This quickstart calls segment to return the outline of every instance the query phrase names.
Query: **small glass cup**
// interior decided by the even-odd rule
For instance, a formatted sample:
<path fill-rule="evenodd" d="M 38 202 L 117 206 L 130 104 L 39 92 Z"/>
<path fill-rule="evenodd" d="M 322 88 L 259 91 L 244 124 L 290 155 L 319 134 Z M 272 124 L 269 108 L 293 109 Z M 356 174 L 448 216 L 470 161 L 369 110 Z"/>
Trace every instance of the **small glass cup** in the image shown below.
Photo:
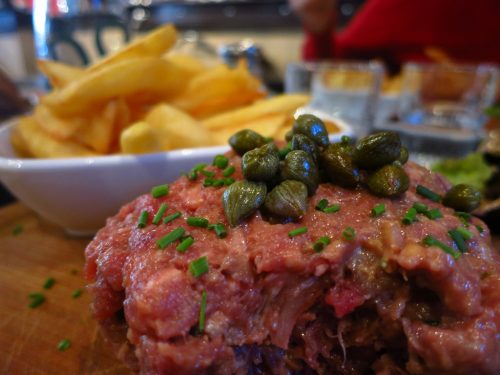
<path fill-rule="evenodd" d="M 124 0 L 109 0 L 105 1 L 95 0 L 35 0 L 33 4 L 33 24 L 35 48 L 35 54 L 38 59 L 51 59 L 78 66 L 85 66 L 126 44 L 131 38 Z"/>
<path fill-rule="evenodd" d="M 312 83 L 312 97 L 311 106 L 326 112 L 331 115 L 342 119 L 352 126 L 355 135 L 359 137 L 368 134 L 372 128 L 379 94 L 384 72 L 383 66 L 377 62 L 340 62 L 338 63 L 327 63 L 319 65 L 313 74 Z"/>
<path fill-rule="evenodd" d="M 404 66 L 403 71 L 402 93 L 399 108 L 399 116 L 402 122 L 412 125 L 426 125 L 439 127 L 468 129 L 480 131 L 486 120 L 484 109 L 492 104 L 495 98 L 498 70 L 495 66 L 485 64 L 477 65 L 431 64 L 409 63 Z"/>
<path fill-rule="evenodd" d="M 287 64 L 285 73 L 284 86 L 284 91 L 287 93 L 311 93 L 311 87 L 313 74 L 318 67 L 318 63 L 304 62 L 293 62 L 288 64 Z"/>

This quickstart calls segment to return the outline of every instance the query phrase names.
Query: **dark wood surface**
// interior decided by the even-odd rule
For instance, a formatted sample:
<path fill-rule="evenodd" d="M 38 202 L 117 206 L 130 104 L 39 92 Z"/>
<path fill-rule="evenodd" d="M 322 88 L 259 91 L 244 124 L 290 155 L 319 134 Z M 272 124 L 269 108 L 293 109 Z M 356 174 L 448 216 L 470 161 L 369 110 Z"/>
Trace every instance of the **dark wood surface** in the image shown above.
<path fill-rule="evenodd" d="M 10 375 L 25 374 L 76 375 L 80 374 L 93 375 L 114 375 L 129 374 L 128 370 L 116 360 L 99 333 L 96 323 L 92 320 L 89 310 L 90 297 L 85 290 L 85 282 L 82 276 L 82 269 L 84 262 L 83 251 L 90 238 L 82 239 L 68 237 L 62 230 L 47 223 L 21 204 L 17 203 L 0 208 L 0 374 Z M 32 292 L 44 292 L 47 301 L 36 309 L 28 308 L 29 301 L 28 294 Z M 70 339 L 71 347 L 62 353 L 56 349 L 61 339 Z M 52 289 L 44 290 L 43 285 L 48 277 L 53 277 L 56 281 Z M 83 294 L 78 298 L 72 298 L 72 292 L 77 289 L 83 289 Z M 23 231 L 15 236 L 12 231 L 18 224 L 22 225 Z M 495 237 L 495 247 L 500 248 L 500 237 Z"/>

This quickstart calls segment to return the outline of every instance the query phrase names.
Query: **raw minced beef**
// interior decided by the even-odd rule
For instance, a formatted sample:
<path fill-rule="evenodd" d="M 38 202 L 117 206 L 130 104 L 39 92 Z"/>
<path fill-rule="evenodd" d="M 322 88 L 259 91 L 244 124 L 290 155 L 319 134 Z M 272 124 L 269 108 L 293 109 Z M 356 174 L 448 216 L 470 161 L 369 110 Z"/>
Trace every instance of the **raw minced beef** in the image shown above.
<path fill-rule="evenodd" d="M 224 188 L 203 187 L 202 178 L 192 182 L 183 177 L 171 185 L 169 195 L 161 198 L 144 195 L 124 206 L 116 216 L 111 218 L 86 249 L 86 273 L 93 295 L 92 311 L 117 354 L 135 371 L 144 374 L 497 374 L 500 370 L 500 261 L 498 252 L 492 248 L 488 228 L 475 217 L 467 226 L 473 237 L 468 243 L 468 251 L 456 259 L 437 247 L 421 245 L 425 236 L 430 235 L 453 247 L 448 231 L 464 224 L 454 211 L 417 195 L 414 188 L 420 183 L 442 195 L 450 186 L 442 177 L 410 162 L 404 167 L 411 179 L 410 189 L 398 199 L 384 199 L 373 196 L 365 189 L 349 190 L 323 183 L 309 201 L 307 213 L 299 223 L 274 224 L 267 221 L 258 212 L 234 228 L 229 228 L 227 238 L 219 239 L 213 230 L 188 226 L 185 219 L 190 216 L 206 217 L 212 223 L 227 223 L 221 201 Z M 156 241 L 180 225 L 195 239 L 193 244 L 184 254 L 175 250 L 176 243 L 160 251 Z M 144 209 L 151 218 L 163 202 L 169 204 L 166 215 L 179 211 L 183 216 L 169 223 L 138 228 L 137 220 Z M 417 201 L 441 210 L 443 217 L 433 221 L 421 214 L 412 225 L 403 225 L 401 220 L 407 210 Z M 206 255 L 209 265 L 209 272 L 196 279 L 188 270 L 189 262 Z M 323 197 L 342 206 L 339 212 L 328 214 L 314 208 Z M 206 323 L 203 333 L 197 331 L 202 291 L 207 293 Z M 313 251 L 311 245 L 323 235 L 333 239 L 319 254 Z M 372 217 L 369 212 L 377 203 L 384 203 L 387 211 L 379 217 Z M 309 229 L 307 233 L 290 238 L 288 232 L 303 225 Z M 230 161 L 236 168 L 235 178 L 241 180 L 240 159 L 234 155 Z M 341 233 L 348 225 L 356 231 L 354 239 L 346 240 Z M 208 166 L 219 176 L 221 171 Z"/>

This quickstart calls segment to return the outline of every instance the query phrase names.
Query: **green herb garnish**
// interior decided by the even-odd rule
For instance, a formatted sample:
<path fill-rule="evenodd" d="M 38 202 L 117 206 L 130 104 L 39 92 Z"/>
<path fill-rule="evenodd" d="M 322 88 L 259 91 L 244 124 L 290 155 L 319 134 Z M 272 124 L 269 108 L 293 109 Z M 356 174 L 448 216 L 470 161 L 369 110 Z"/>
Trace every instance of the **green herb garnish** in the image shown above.
<path fill-rule="evenodd" d="M 439 218 L 442 218 L 443 216 L 440 210 L 436 208 L 434 209 L 432 209 L 425 212 L 424 213 L 425 216 L 432 220 L 435 220 Z"/>
<path fill-rule="evenodd" d="M 177 228 L 173 230 L 168 234 L 157 241 L 157 244 L 160 249 L 164 249 L 165 248 L 172 243 L 178 240 L 184 235 L 185 231 L 185 229 L 181 227 L 177 227 Z"/>
<path fill-rule="evenodd" d="M 32 292 L 34 293 L 30 293 L 28 296 L 31 301 L 29 305 L 30 308 L 35 308 L 39 306 L 44 303 L 46 299 L 44 295 L 42 293 L 36 292 Z"/>
<path fill-rule="evenodd" d="M 385 209 L 385 204 L 384 204 L 381 203 L 374 206 L 371 211 L 371 215 L 372 217 L 376 217 L 381 216 L 384 212 L 385 214 L 386 207 Z"/>
<path fill-rule="evenodd" d="M 307 233 L 308 229 L 307 227 L 299 227 L 289 232 L 288 235 L 290 238 L 303 234 Z"/>
<path fill-rule="evenodd" d="M 204 274 L 208 272 L 209 267 L 208 262 L 207 256 L 203 256 L 193 261 L 189 264 L 189 270 L 193 276 L 197 278 Z"/>
<path fill-rule="evenodd" d="M 49 277 L 45 282 L 43 285 L 43 286 L 44 289 L 48 289 L 52 288 L 52 287 L 55 283 L 55 279 L 51 277 Z"/>
<path fill-rule="evenodd" d="M 77 289 L 72 292 L 72 297 L 76 299 L 77 298 L 81 296 L 82 295 L 82 291 L 81 289 Z"/>
<path fill-rule="evenodd" d="M 439 202 L 441 201 L 441 197 L 440 195 L 425 187 L 421 185 L 417 185 L 416 190 L 417 193 L 422 196 L 426 198 L 435 202 Z"/>
<path fill-rule="evenodd" d="M 228 158 L 226 156 L 222 155 L 217 155 L 214 157 L 213 164 L 213 165 L 219 168 L 219 169 L 223 169 L 226 168 L 229 162 Z"/>
<path fill-rule="evenodd" d="M 227 230 L 223 223 L 219 223 L 215 224 L 210 224 L 207 229 L 214 230 L 218 238 L 225 238 L 227 235 Z"/>
<path fill-rule="evenodd" d="M 463 237 L 461 235 L 456 229 L 455 229 L 448 231 L 448 232 L 450 236 L 453 240 L 458 249 L 463 253 L 467 251 L 469 249 L 468 248 Z"/>
<path fill-rule="evenodd" d="M 148 219 L 149 215 L 148 211 L 144 210 L 143 210 L 140 215 L 139 218 L 137 225 L 138 228 L 144 228 L 147 224 Z"/>
<path fill-rule="evenodd" d="M 415 202 L 412 207 L 416 209 L 417 213 L 424 214 L 428 211 L 428 207 L 426 204 L 419 202 Z"/>
<path fill-rule="evenodd" d="M 169 206 L 165 203 L 161 204 L 152 221 L 153 224 L 157 225 L 160 223 L 163 216 L 168 207 Z"/>
<path fill-rule="evenodd" d="M 457 227 L 456 230 L 461 235 L 464 240 L 470 240 L 473 236 L 473 234 L 471 232 L 466 229 L 462 227 Z"/>
<path fill-rule="evenodd" d="M 225 186 L 228 186 L 234 183 L 235 181 L 235 179 L 230 177 L 227 178 L 222 179 L 222 182 L 223 180 Z"/>
<path fill-rule="evenodd" d="M 181 212 L 176 212 L 170 215 L 169 215 L 163 219 L 163 222 L 166 224 L 180 217 L 181 216 Z"/>
<path fill-rule="evenodd" d="M 235 167 L 231 165 L 230 165 L 223 170 L 222 175 L 225 177 L 230 177 L 235 171 Z"/>
<path fill-rule="evenodd" d="M 318 253 L 324 250 L 324 249 L 331 241 L 329 237 L 327 236 L 322 236 L 314 243 L 312 247 L 314 251 Z"/>
<path fill-rule="evenodd" d="M 324 214 L 325 213 L 335 213 L 339 211 L 341 207 L 340 204 L 333 204 L 323 209 Z"/>
<path fill-rule="evenodd" d="M 176 248 L 177 251 L 182 253 L 186 251 L 194 242 L 194 241 L 193 237 L 189 236 L 185 238 L 184 238 L 181 242 Z"/>
<path fill-rule="evenodd" d="M 62 352 L 70 348 L 71 344 L 70 340 L 66 339 L 64 339 L 60 341 L 57 346 L 57 350 Z"/>
<path fill-rule="evenodd" d="M 22 224 L 16 224 L 13 229 L 12 231 L 12 235 L 15 236 L 16 236 L 20 234 L 24 231 L 24 228 Z"/>
<path fill-rule="evenodd" d="M 353 240 L 355 238 L 356 234 L 355 230 L 351 227 L 347 227 L 342 233 L 343 238 L 349 241 Z"/>
<path fill-rule="evenodd" d="M 186 221 L 188 225 L 196 227 L 206 228 L 208 225 L 209 224 L 209 220 L 205 218 L 201 217 L 188 217 Z"/>
<path fill-rule="evenodd" d="M 156 186 L 151 189 L 151 194 L 154 198 L 158 198 L 164 196 L 166 196 L 169 192 L 169 185 L 167 184 L 163 184 L 165 185 L 160 185 Z"/>
<path fill-rule="evenodd" d="M 203 291 L 201 295 L 200 309 L 199 314 L 199 320 L 198 329 L 201 334 L 204 331 L 206 315 L 207 295 L 206 291 Z"/>
<path fill-rule="evenodd" d="M 448 246 L 435 238 L 431 235 L 429 235 L 424 238 L 423 243 L 428 246 L 435 246 L 440 248 L 441 249 L 445 252 L 451 255 L 454 259 L 458 259 L 460 256 L 460 252 L 455 251 L 454 249 Z"/>
<path fill-rule="evenodd" d="M 406 213 L 402 220 L 402 223 L 405 225 L 409 225 L 418 220 L 417 219 L 416 217 L 417 215 L 417 210 L 413 207 L 411 207 Z"/>
<path fill-rule="evenodd" d="M 315 205 L 316 210 L 322 211 L 327 207 L 329 203 L 327 199 L 322 199 Z"/>

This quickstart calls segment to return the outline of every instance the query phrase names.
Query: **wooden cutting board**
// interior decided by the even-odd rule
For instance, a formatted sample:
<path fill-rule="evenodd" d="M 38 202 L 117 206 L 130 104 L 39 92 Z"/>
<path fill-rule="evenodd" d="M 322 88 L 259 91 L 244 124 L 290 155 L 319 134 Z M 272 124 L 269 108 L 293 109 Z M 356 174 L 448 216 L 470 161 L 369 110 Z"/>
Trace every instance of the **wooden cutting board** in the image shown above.
<path fill-rule="evenodd" d="M 41 220 L 31 211 L 20 204 L 15 204 L 0 209 L 0 374 L 10 375 L 25 374 L 73 375 L 80 374 L 96 375 L 101 374 L 114 375 L 131 373 L 116 360 L 99 333 L 96 323 L 92 320 L 89 310 L 90 297 L 85 290 L 85 282 L 82 276 L 82 269 L 84 262 L 83 250 L 90 239 L 76 239 L 68 237 L 62 230 Z M 45 303 L 34 309 L 28 307 L 29 301 L 28 294 L 32 292 L 42 292 L 46 298 Z M 64 352 L 58 351 L 57 346 L 62 339 L 70 339 L 71 347 Z M 43 285 L 48 277 L 52 277 L 56 280 L 52 288 L 47 290 L 43 289 Z M 72 298 L 72 292 L 77 289 L 82 289 L 84 293 L 78 298 Z M 15 236 L 12 232 L 17 224 L 22 225 L 23 231 Z"/>
<path fill-rule="evenodd" d="M 82 276 L 82 269 L 84 262 L 83 250 L 90 239 L 77 239 L 69 237 L 59 228 L 53 226 L 40 219 L 31 211 L 19 203 L 0 209 L 0 374 L 11 375 L 23 374 L 76 375 L 80 374 L 93 375 L 112 375 L 131 374 L 128 370 L 116 360 L 99 333 L 96 323 L 92 320 L 89 310 L 90 296 L 84 291 L 81 297 L 74 299 L 71 294 L 77 289 L 84 289 L 85 282 Z M 29 301 L 28 296 L 29 292 L 44 292 L 47 301 L 36 309 L 28 308 Z M 61 339 L 70 339 L 71 347 L 62 353 L 56 349 Z M 44 290 L 43 285 L 48 277 L 53 277 L 56 281 L 52 289 Z M 15 236 L 12 231 L 18 224 L 22 225 L 23 231 Z M 497 248 L 500 243 L 498 236 L 495 240 Z"/>

